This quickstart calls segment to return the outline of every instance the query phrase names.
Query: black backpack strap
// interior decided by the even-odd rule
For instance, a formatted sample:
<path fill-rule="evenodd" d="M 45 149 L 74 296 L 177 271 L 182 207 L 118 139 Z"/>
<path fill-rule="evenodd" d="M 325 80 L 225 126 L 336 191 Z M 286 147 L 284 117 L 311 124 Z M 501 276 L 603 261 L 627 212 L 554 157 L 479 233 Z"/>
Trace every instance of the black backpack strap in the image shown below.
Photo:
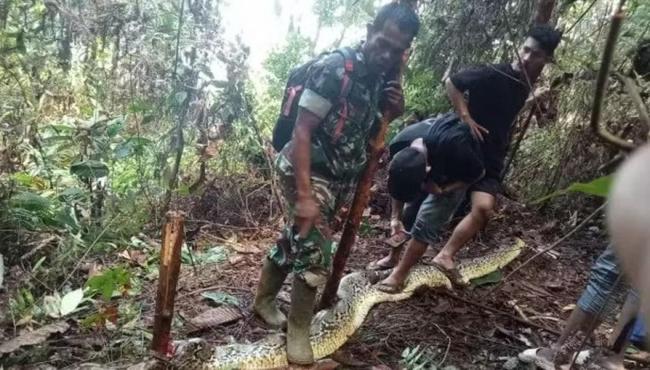
<path fill-rule="evenodd" d="M 342 106 L 341 113 L 334 130 L 334 139 L 336 140 L 341 136 L 343 128 L 348 117 L 348 105 L 347 98 L 351 89 L 353 81 L 352 77 L 354 71 L 356 56 L 356 51 L 349 48 L 341 48 L 336 51 L 343 55 L 344 59 L 344 65 L 345 71 L 343 76 L 340 94 L 340 102 Z"/>

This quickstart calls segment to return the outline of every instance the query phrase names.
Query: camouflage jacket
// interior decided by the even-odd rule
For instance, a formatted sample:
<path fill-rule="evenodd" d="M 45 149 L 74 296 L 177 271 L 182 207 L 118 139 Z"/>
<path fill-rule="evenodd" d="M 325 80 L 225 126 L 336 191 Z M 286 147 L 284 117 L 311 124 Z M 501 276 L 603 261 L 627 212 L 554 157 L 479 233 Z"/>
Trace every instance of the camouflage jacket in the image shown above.
<path fill-rule="evenodd" d="M 354 181 L 365 165 L 367 144 L 378 117 L 378 104 L 380 92 L 383 85 L 383 78 L 369 74 L 363 55 L 357 47 L 353 71 L 351 75 L 350 88 L 347 98 L 347 117 L 341 127 L 339 118 L 344 114 L 344 104 L 339 100 L 345 68 L 345 58 L 339 53 L 331 53 L 323 56 L 311 66 L 304 90 L 298 105 L 322 118 L 320 125 L 313 131 L 311 143 L 311 171 L 326 178 L 338 181 Z M 281 154 L 288 158 L 293 145 L 286 145 Z"/>

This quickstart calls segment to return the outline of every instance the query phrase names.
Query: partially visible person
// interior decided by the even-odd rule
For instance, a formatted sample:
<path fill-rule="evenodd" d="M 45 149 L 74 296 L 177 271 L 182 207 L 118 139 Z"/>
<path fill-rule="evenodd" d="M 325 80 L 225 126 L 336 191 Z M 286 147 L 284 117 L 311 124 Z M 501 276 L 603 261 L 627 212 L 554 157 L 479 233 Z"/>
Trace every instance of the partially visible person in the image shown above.
<path fill-rule="evenodd" d="M 650 196 L 649 192 L 650 186 L 650 144 L 646 144 L 637 150 L 622 165 L 615 175 L 612 187 L 610 191 L 607 212 L 607 222 L 610 235 L 624 272 L 632 284 L 638 291 L 641 297 L 642 309 L 646 323 L 650 322 Z"/>
<path fill-rule="evenodd" d="M 496 202 L 496 195 L 501 192 L 501 176 L 515 118 L 524 105 L 531 91 L 532 84 L 536 82 L 546 65 L 552 61 L 554 52 L 560 41 L 561 33 L 549 26 L 533 26 L 520 48 L 518 56 L 512 63 L 488 65 L 462 71 L 450 77 L 446 82 L 447 94 L 462 122 L 466 123 L 482 146 L 485 163 L 486 175 L 479 181 L 471 186 L 468 191 L 471 202 L 471 211 L 455 228 L 452 235 L 445 245 L 432 261 L 451 276 L 459 276 L 454 259 L 459 250 L 485 226 L 493 213 Z"/>
<path fill-rule="evenodd" d="M 611 296 L 621 291 L 624 285 L 616 257 L 613 248 L 609 245 L 596 261 L 593 266 L 586 286 L 558 339 L 548 347 L 529 349 L 519 354 L 520 361 L 532 363 L 545 370 L 555 370 L 557 365 L 561 370 L 572 362 L 585 336 L 591 336 L 593 332 L 610 312 L 613 304 Z M 630 290 L 609 343 L 609 355 L 601 356 L 594 360 L 600 368 L 607 370 L 624 370 L 623 361 L 626 347 L 629 342 L 636 316 L 639 311 L 639 297 L 635 291 Z"/>
<path fill-rule="evenodd" d="M 291 117 L 283 121 L 291 130 L 287 136 L 288 142 L 278 141 L 277 171 L 283 196 L 288 204 L 287 224 L 278 243 L 271 249 L 264 261 L 254 303 L 254 312 L 270 326 L 278 329 L 287 326 L 287 358 L 291 364 L 310 365 L 314 359 L 310 341 L 310 326 L 314 311 L 314 302 L 317 290 L 327 279 L 334 251 L 330 226 L 337 212 L 350 201 L 359 175 L 366 164 L 366 149 L 379 115 L 390 121 L 403 114 L 404 102 L 401 86 L 398 81 L 384 81 L 387 72 L 397 69 L 419 28 L 418 17 L 410 6 L 394 3 L 381 7 L 372 23 L 367 26 L 367 39 L 362 45 L 321 56 L 305 69 L 305 83 L 289 88 L 281 117 Z M 278 308 L 275 299 L 289 273 L 294 273 L 289 318 Z M 293 111 L 298 111 L 294 123 L 291 119 Z M 297 107 L 291 103 L 297 101 Z"/>

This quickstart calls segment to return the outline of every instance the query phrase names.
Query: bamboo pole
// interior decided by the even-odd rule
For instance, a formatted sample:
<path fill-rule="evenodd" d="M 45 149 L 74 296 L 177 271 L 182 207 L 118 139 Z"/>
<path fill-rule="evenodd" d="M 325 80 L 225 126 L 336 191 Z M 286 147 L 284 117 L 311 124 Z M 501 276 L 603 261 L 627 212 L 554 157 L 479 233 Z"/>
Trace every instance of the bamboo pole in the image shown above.
<path fill-rule="evenodd" d="M 184 219 L 183 215 L 177 212 L 168 212 L 166 216 L 167 220 L 163 228 L 162 235 L 162 242 L 159 273 L 154 322 L 152 349 L 159 355 L 165 357 L 171 356 L 173 352 L 171 345 L 171 325 L 173 317 L 174 307 L 174 302 L 180 269 L 180 257 L 184 234 Z"/>
<path fill-rule="evenodd" d="M 386 121 L 385 114 L 380 118 L 379 127 L 376 133 L 370 140 L 368 146 L 368 157 L 366 166 L 359 179 L 352 204 L 346 220 L 340 242 L 333 261 L 332 273 L 329 278 L 324 289 L 322 297 L 319 304 L 319 309 L 323 309 L 329 307 L 334 303 L 341 278 L 342 278 L 347 260 L 356 240 L 356 237 L 363 214 L 368 203 L 373 179 L 378 167 L 380 158 L 383 152 L 386 133 L 390 122 Z M 401 81 L 405 65 L 408 55 L 405 53 L 402 63 L 397 74 L 396 81 Z"/>

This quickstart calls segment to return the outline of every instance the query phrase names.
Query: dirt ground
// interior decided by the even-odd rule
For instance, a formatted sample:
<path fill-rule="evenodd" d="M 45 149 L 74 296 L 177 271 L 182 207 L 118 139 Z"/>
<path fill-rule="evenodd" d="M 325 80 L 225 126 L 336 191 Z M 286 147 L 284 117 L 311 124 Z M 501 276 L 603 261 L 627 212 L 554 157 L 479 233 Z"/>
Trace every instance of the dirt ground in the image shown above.
<path fill-rule="evenodd" d="M 509 278 L 500 288 L 492 292 L 493 285 L 454 291 L 425 291 L 406 301 L 381 304 L 371 311 L 363 325 L 335 357 L 341 364 L 363 368 L 381 365 L 397 369 L 403 350 L 410 347 L 426 348 L 433 364 L 454 366 L 461 369 L 488 369 L 501 368 L 505 362 L 530 345 L 538 346 L 551 342 L 562 327 L 584 286 L 591 266 L 606 244 L 600 220 L 595 220 L 550 253 L 541 256 Z M 255 234 L 255 240 L 239 240 L 240 244 L 250 246 L 249 250 L 231 255 L 228 264 L 194 270 L 185 267 L 181 277 L 177 307 L 180 317 L 192 317 L 210 308 L 200 294 L 206 290 L 216 290 L 231 294 L 239 299 L 244 318 L 234 323 L 193 333 L 189 336 L 200 336 L 215 344 L 258 340 L 270 333 L 259 324 L 250 311 L 261 262 L 266 250 L 273 243 L 274 231 Z M 515 237 L 523 239 L 527 245 L 526 251 L 504 271 L 504 276 L 539 250 L 550 245 L 573 227 L 571 223 L 547 222 L 535 212 L 503 197 L 499 203 L 498 215 L 481 235 L 462 251 L 461 258 L 484 255 L 499 247 L 513 242 Z M 377 215 L 371 215 L 347 264 L 347 271 L 363 269 L 369 262 L 381 257 L 388 250 L 380 241 L 388 234 L 387 220 Z M 615 318 L 615 310 L 597 332 L 595 345 L 604 344 Z M 279 300 L 284 309 L 288 309 L 290 281 L 286 281 Z M 428 263 L 435 251 L 434 247 L 421 262 Z M 375 205 L 372 213 L 385 213 L 384 207 Z M 621 304 L 623 294 L 613 298 L 613 303 Z M 209 234 L 197 236 L 198 241 L 211 239 Z M 441 240 L 449 238 L 449 229 Z"/>
<path fill-rule="evenodd" d="M 458 369 L 497 369 L 509 362 L 519 369 L 529 368 L 514 361 L 517 353 L 529 347 L 547 344 L 553 341 L 582 291 L 592 264 L 607 244 L 601 219 L 596 219 L 559 245 L 553 252 L 541 256 L 517 272 L 493 292 L 494 284 L 451 291 L 424 291 L 405 301 L 381 304 L 372 309 L 361 328 L 334 357 L 340 368 L 399 369 L 404 349 L 420 347 L 432 370 L 452 366 Z M 222 209 L 196 209 L 193 204 L 218 204 L 205 199 L 186 204 L 189 215 L 186 232 L 187 243 L 198 253 L 214 245 L 223 245 L 230 250 L 224 263 L 197 265 L 183 264 L 178 285 L 172 339 L 200 337 L 215 345 L 236 342 L 253 342 L 271 334 L 252 314 L 251 308 L 262 259 L 277 235 L 278 227 L 250 225 L 238 227 L 239 222 L 230 223 Z M 497 215 L 483 232 L 461 252 L 460 258 L 482 256 L 521 237 L 527 245 L 526 250 L 502 272 L 505 276 L 538 251 L 556 242 L 594 209 L 584 209 L 570 217 L 555 217 L 553 221 L 542 217 L 538 211 L 500 197 Z M 127 340 L 119 331 L 90 331 L 73 324 L 65 336 L 51 339 L 43 346 L 22 351 L 12 364 L 38 361 L 59 367 L 78 368 L 79 364 L 90 362 L 120 364 L 141 361 L 150 339 L 133 340 L 133 333 Z M 370 262 L 383 256 L 388 250 L 381 242 L 388 234 L 388 200 L 379 190 L 373 198 L 372 206 L 360 229 L 358 241 L 348 261 L 347 272 L 363 269 Z M 227 293 L 237 298 L 240 320 L 195 331 L 187 322 L 213 307 L 202 295 L 207 292 Z M 143 328 L 136 333 L 151 332 L 157 285 L 154 279 L 144 283 L 137 298 L 141 309 L 136 327 Z M 603 345 L 615 319 L 616 309 L 598 329 L 593 345 Z M 278 298 L 282 308 L 288 310 L 290 283 L 289 278 Z M 429 251 L 421 263 L 427 263 L 450 234 L 452 223 L 437 246 Z M 1 342 L 13 337 L 11 327 L 2 332 Z M 246 217 L 253 220 L 256 203 L 252 202 Z M 620 294 L 611 300 L 620 306 L 625 291 L 623 287 Z M 196 226 L 192 220 L 212 220 Z"/>

